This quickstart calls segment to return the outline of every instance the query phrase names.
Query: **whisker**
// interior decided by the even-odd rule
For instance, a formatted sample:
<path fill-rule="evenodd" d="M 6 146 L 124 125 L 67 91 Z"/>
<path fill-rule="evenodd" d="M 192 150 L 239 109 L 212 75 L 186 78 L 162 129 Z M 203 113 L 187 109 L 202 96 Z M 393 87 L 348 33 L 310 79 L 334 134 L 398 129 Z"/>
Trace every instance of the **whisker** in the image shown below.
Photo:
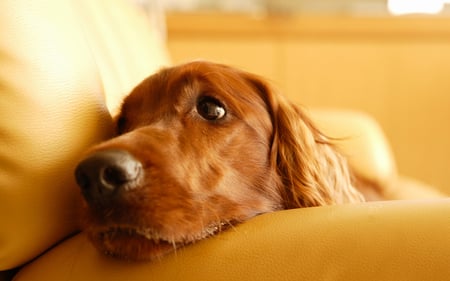
<path fill-rule="evenodd" d="M 233 225 L 233 222 L 229 220 L 225 221 L 224 224 L 226 224 L 229 228 L 230 229 L 234 230 L 232 231 L 238 232 L 237 228 L 236 228 L 234 223 Z"/>
<path fill-rule="evenodd" d="M 177 245 L 175 239 L 173 238 L 168 241 L 172 244 L 172 246 L 175 258 L 179 257 L 178 256 L 177 253 L 178 253 L 177 249 Z"/>

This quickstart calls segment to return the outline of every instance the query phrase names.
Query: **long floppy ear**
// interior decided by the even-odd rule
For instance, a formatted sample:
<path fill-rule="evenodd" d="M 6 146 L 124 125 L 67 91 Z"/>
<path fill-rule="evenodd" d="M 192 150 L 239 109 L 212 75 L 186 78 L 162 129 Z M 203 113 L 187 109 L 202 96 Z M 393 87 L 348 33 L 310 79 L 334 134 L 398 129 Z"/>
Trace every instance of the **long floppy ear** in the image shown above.
<path fill-rule="evenodd" d="M 313 123 L 300 108 L 291 103 L 287 99 L 273 91 L 267 84 L 256 77 L 250 79 L 262 96 L 268 106 L 268 110 L 271 115 L 273 127 L 273 136 L 271 152 L 271 162 L 279 177 L 281 186 L 279 188 L 286 209 L 295 208 L 317 206 L 365 201 L 363 197 L 353 186 L 350 172 L 345 158 L 338 153 L 328 137 L 321 133 Z"/>

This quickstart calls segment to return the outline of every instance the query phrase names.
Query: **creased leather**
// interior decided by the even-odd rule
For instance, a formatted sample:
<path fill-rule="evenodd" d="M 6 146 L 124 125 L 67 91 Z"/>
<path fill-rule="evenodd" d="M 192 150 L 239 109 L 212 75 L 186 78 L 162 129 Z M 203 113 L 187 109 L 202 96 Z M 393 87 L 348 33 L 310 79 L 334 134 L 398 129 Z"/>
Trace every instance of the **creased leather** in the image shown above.
<path fill-rule="evenodd" d="M 382 202 L 298 209 L 273 213 L 259 216 L 216 237 L 199 242 L 162 259 L 156 262 L 131 263 L 107 257 L 97 252 L 82 234 L 65 242 L 20 272 L 15 281 L 56 280 L 74 281 L 79 280 L 89 281 L 100 280 L 133 280 L 137 281 L 152 280 L 244 280 L 248 281 L 279 280 L 327 280 L 342 281 L 355 280 L 412 281 L 435 280 L 450 280 L 449 254 L 450 246 L 448 239 L 450 235 L 450 199 L 438 199 L 434 200 Z"/>

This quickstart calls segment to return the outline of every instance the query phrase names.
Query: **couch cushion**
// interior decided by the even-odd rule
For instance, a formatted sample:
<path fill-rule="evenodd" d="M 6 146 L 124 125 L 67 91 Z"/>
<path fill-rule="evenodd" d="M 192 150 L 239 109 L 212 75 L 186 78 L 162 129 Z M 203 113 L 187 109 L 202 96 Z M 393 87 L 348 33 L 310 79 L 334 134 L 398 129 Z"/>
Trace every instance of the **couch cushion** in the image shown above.
<path fill-rule="evenodd" d="M 248 281 L 279 280 L 378 280 L 389 281 L 408 280 L 412 281 L 435 280 L 449 280 L 450 270 L 448 262 L 450 228 L 449 227 L 450 199 L 426 201 L 394 201 L 297 209 L 266 214 L 255 218 L 220 235 L 189 246 L 156 262 L 133 263 L 108 257 L 100 253 L 88 242 L 83 234 L 66 241 L 21 271 L 14 281 L 49 280 L 133 280 L 137 281 L 152 280 L 244 280 Z"/>
<path fill-rule="evenodd" d="M 75 199 L 78 193 L 72 178 L 72 168 L 80 154 L 86 146 L 105 137 L 111 121 L 104 104 L 100 79 L 90 51 L 77 24 L 68 1 L 14 1 L 1 1 L 0 8 L 0 25 L 2 29 L 0 40 L 0 96 L 0 269 L 7 269 L 18 265 L 35 256 L 66 235 L 75 230 L 76 224 L 74 213 Z"/>
<path fill-rule="evenodd" d="M 79 193 L 72 176 L 73 168 L 86 147 L 111 135 L 111 118 L 105 103 L 105 96 L 111 109 L 117 108 L 121 98 L 139 81 L 167 61 L 165 50 L 158 50 L 158 45 L 144 16 L 132 9 L 127 1 L 113 0 L 90 1 L 52 0 L 33 1 L 21 0 L 2 0 L 0 4 L 0 229 L 0 271 L 20 265 L 37 256 L 59 240 L 77 229 L 76 202 Z"/>

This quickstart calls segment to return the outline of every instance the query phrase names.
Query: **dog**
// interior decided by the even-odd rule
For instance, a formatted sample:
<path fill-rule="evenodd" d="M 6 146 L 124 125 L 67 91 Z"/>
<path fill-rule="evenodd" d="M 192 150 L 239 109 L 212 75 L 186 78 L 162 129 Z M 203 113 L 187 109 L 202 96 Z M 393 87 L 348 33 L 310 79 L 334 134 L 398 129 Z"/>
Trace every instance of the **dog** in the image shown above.
<path fill-rule="evenodd" d="M 321 132 L 301 109 L 276 92 L 259 76 L 225 65 L 202 61 L 197 61 L 163 69 L 144 80 L 126 97 L 115 120 L 117 136 L 91 148 L 75 169 L 75 176 L 83 197 L 84 229 L 94 246 L 108 255 L 131 260 L 156 260 L 177 249 L 218 233 L 261 214 L 286 209 L 362 202 L 366 199 L 354 185 L 352 173 L 345 159 L 336 149 L 331 139 Z"/>

